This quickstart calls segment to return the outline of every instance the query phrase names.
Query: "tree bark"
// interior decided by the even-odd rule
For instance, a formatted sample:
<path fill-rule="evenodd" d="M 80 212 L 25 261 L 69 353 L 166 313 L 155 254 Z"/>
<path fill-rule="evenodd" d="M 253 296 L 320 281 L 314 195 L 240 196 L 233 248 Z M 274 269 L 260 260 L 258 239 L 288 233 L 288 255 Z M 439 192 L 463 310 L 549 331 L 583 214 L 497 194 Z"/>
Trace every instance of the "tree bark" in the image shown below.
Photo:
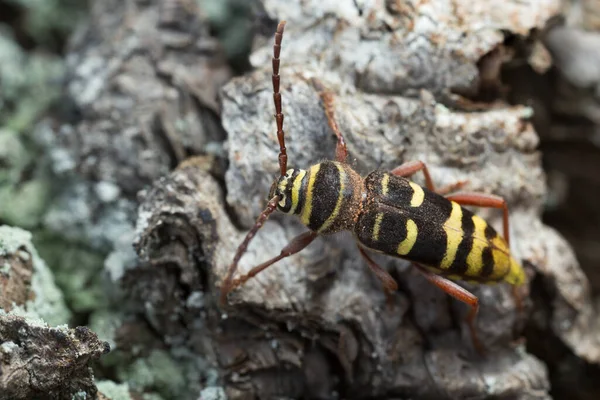
<path fill-rule="evenodd" d="M 351 235 L 319 239 L 304 251 L 269 268 L 230 295 L 224 323 L 214 300 L 236 246 L 265 205 L 269 188 L 278 171 L 269 63 L 273 37 L 265 38 L 251 59 L 258 70 L 230 82 L 222 91 L 224 127 L 228 133 L 229 165 L 225 182 L 227 207 L 213 181 L 191 163 L 156 185 L 142 206 L 137 250 L 153 268 L 177 265 L 175 280 L 203 291 L 210 337 L 220 339 L 212 343 L 228 394 L 233 398 L 267 397 L 274 393 L 283 396 L 329 397 L 333 391 L 350 398 L 403 396 L 425 398 L 548 398 L 549 385 L 546 366 L 527 351 L 548 340 L 556 340 L 582 359 L 597 364 L 600 347 L 594 331 L 596 320 L 587 282 L 565 240 L 539 220 L 545 189 L 536 134 L 530 122 L 530 108 L 483 101 L 490 93 L 502 93 L 500 78 L 489 59 L 500 54 L 500 63 L 523 62 L 546 68 L 539 53 L 519 51 L 537 36 L 528 37 L 558 12 L 558 2 L 527 4 L 513 1 L 494 8 L 492 1 L 482 10 L 457 1 L 448 15 L 442 1 L 408 7 L 393 3 L 361 9 L 355 1 L 306 4 L 273 0 L 263 2 L 271 18 L 288 21 L 282 49 L 282 96 L 290 166 L 305 168 L 334 154 L 335 142 L 312 78 L 317 77 L 334 93 L 336 118 L 347 141 L 353 167 L 364 174 L 376 168 L 390 169 L 409 159 L 426 161 L 438 186 L 467 179 L 467 189 L 504 196 L 510 207 L 513 251 L 529 272 L 532 294 L 525 312 L 520 313 L 505 286 L 466 286 L 479 297 L 481 306 L 475 327 L 486 348 L 486 357 L 474 355 L 463 319 L 468 309 L 431 286 L 406 262 L 376 257 L 401 283 L 392 309 L 387 309 L 380 285 L 359 256 Z M 240 264 L 239 274 L 277 254 L 290 239 L 304 230 L 294 218 L 275 215 L 259 233 Z M 515 343 L 526 325 L 541 329 L 528 337 L 529 347 Z M 479 210 L 499 229 L 500 212 Z M 195 277 L 194 257 L 200 259 L 204 278 Z M 181 328 L 158 322 L 154 328 L 170 332 Z M 175 308 L 174 304 L 160 313 L 165 319 Z M 297 387 L 288 386 L 289 380 L 299 382 Z M 195 248 L 199 255 L 182 250 Z M 244 228 L 238 234 L 234 222 Z"/>

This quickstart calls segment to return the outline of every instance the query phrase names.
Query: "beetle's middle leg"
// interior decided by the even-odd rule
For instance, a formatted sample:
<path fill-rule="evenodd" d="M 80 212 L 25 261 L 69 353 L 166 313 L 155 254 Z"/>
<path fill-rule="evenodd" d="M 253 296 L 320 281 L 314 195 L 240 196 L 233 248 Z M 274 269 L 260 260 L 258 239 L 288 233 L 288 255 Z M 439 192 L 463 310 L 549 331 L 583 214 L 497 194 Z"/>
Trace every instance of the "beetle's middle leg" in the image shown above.
<path fill-rule="evenodd" d="M 424 275 L 427 280 L 451 296 L 460 301 L 468 305 L 472 308 L 466 318 L 475 349 L 478 353 L 483 354 L 483 347 L 477 336 L 474 325 L 474 321 L 479 308 L 479 301 L 477 297 L 467 290 L 450 280 L 439 275 L 432 273 L 422 266 L 414 263 L 412 264 Z"/>
<path fill-rule="evenodd" d="M 372 272 L 376 275 L 383 285 L 385 292 L 388 305 L 393 305 L 393 293 L 397 291 L 398 287 L 397 283 L 393 277 L 383 268 L 381 267 L 371 259 L 364 249 L 358 246 L 360 253 L 367 263 Z"/>
<path fill-rule="evenodd" d="M 394 175 L 405 177 L 409 177 L 419 171 L 423 171 L 425 177 L 426 185 L 428 189 L 441 195 L 443 195 L 461 188 L 469 181 L 463 180 L 444 186 L 440 188 L 436 188 L 431 177 L 428 169 L 425 163 L 418 160 L 407 162 L 394 169 L 390 172 Z"/>

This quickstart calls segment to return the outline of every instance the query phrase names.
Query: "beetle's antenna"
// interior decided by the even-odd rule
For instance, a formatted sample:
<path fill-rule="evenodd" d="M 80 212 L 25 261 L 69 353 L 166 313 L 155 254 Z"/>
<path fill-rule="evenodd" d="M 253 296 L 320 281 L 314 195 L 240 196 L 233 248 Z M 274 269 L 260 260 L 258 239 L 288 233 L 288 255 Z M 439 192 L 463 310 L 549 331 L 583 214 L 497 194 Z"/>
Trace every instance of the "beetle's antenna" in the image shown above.
<path fill-rule="evenodd" d="M 231 289 L 233 277 L 236 271 L 240 259 L 247 249 L 250 242 L 254 237 L 258 230 L 262 227 L 264 223 L 275 210 L 276 210 L 277 204 L 280 200 L 280 196 L 274 196 L 268 203 L 264 211 L 261 213 L 252 229 L 248 232 L 244 240 L 237 249 L 235 256 L 228 270 L 228 272 L 221 286 L 221 290 L 220 299 L 221 305 L 225 305 L 227 296 Z"/>
<path fill-rule="evenodd" d="M 280 148 L 279 158 L 280 173 L 282 177 L 286 174 L 287 166 L 287 154 L 285 144 L 285 139 L 283 127 L 284 116 L 282 112 L 280 86 L 280 77 L 279 73 L 280 61 L 280 53 L 285 24 L 285 21 L 281 21 L 278 25 L 275 36 L 275 42 L 273 48 L 272 66 L 273 74 L 272 72 L 273 95 L 274 103 L 276 112 L 275 117 L 277 125 L 277 136 Z"/>

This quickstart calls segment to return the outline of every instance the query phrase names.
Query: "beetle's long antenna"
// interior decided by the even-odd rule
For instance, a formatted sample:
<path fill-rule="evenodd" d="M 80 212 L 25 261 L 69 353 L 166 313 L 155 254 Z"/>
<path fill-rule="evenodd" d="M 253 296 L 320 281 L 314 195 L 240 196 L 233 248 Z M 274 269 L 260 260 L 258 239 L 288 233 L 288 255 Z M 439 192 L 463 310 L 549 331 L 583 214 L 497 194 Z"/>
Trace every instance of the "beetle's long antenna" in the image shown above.
<path fill-rule="evenodd" d="M 277 136 L 280 148 L 279 158 L 280 173 L 282 177 L 286 174 L 287 166 L 287 157 L 283 127 L 284 116 L 282 112 L 280 86 L 280 77 L 279 73 L 281 45 L 286 21 L 281 21 L 278 25 L 275 36 L 275 43 L 273 47 L 272 67 L 273 71 L 272 76 L 273 92 L 273 96 L 276 114 L 275 113 L 275 118 L 277 125 Z"/>
<path fill-rule="evenodd" d="M 221 286 L 221 290 L 220 299 L 221 305 L 225 305 L 227 296 L 231 289 L 233 277 L 236 271 L 240 259 L 247 249 L 250 242 L 254 237 L 258 230 L 262 227 L 264 223 L 275 210 L 276 210 L 277 204 L 280 200 L 280 196 L 274 196 L 268 203 L 264 211 L 261 213 L 252 229 L 248 232 L 244 240 L 237 249 L 235 256 L 228 270 L 228 272 Z"/>

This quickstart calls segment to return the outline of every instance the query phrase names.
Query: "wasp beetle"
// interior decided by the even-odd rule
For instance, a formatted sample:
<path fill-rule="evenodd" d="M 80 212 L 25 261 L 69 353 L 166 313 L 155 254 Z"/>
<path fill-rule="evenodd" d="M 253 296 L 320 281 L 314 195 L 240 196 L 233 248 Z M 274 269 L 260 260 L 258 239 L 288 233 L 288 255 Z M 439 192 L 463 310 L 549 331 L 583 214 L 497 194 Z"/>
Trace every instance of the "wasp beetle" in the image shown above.
<path fill-rule="evenodd" d="M 334 118 L 333 96 L 316 81 L 330 127 L 337 137 L 336 160 L 322 162 L 305 169 L 288 169 L 280 91 L 279 59 L 285 21 L 277 26 L 272 62 L 273 73 L 272 79 L 278 142 L 280 147 L 279 159 L 280 175 L 271 186 L 268 204 L 239 247 L 221 287 L 221 301 L 224 305 L 228 293 L 273 264 L 304 249 L 318 236 L 350 230 L 356 239 L 360 253 L 369 267 L 382 283 L 388 298 L 399 288 L 393 277 L 373 261 L 367 252 L 373 251 L 408 260 L 433 284 L 471 307 L 467 320 L 476 350 L 481 349 L 473 324 L 478 308 L 477 297 L 453 281 L 457 280 L 485 284 L 505 282 L 516 288 L 526 283 L 526 276 L 523 268 L 510 253 L 508 209 L 504 199 L 492 195 L 457 191 L 465 182 L 436 189 L 425 164 L 420 161 L 407 162 L 389 172 L 377 170 L 363 178 L 346 162 L 347 152 L 344 138 Z M 277 256 L 255 267 L 243 276 L 233 279 L 239 261 L 254 236 L 270 215 L 277 210 L 289 214 L 295 214 L 309 230 L 293 239 Z M 486 221 L 462 206 L 492 207 L 503 210 L 503 238 Z M 421 170 L 424 174 L 426 184 L 424 188 L 406 178 Z"/>

